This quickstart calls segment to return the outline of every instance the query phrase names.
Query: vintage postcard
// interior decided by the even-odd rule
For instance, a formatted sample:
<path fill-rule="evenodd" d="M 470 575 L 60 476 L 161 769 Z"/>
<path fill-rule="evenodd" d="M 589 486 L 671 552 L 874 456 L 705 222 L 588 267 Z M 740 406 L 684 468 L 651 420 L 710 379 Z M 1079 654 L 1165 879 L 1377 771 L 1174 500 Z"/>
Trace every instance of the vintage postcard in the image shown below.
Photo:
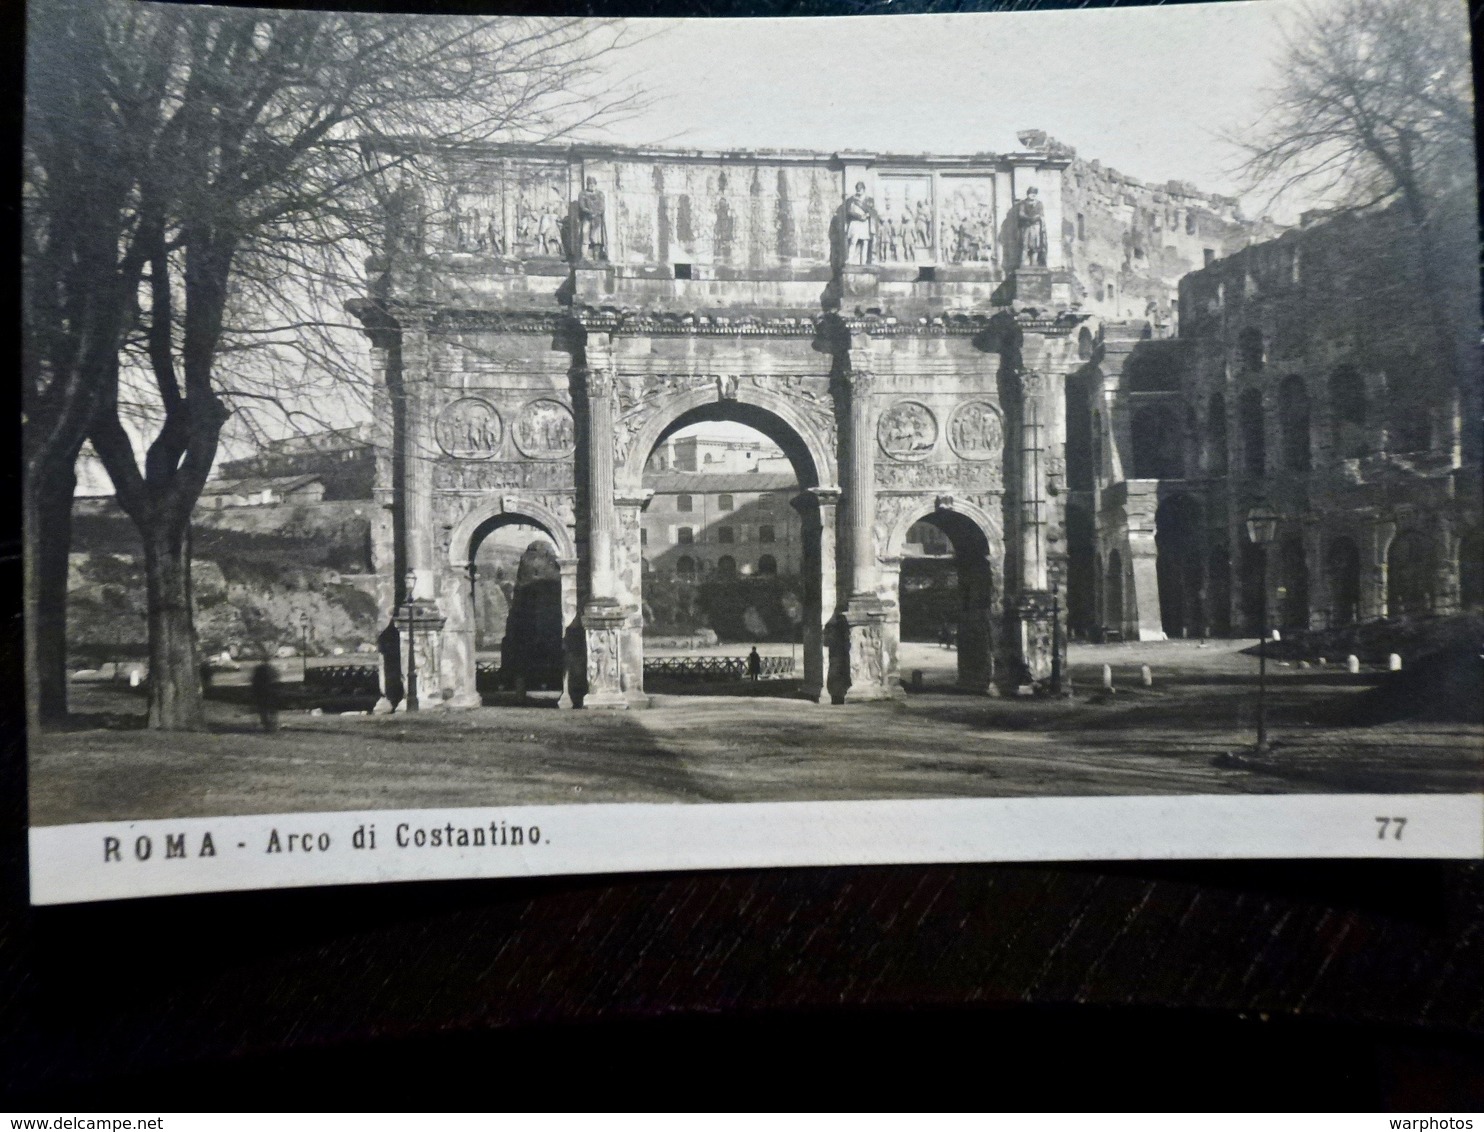
<path fill-rule="evenodd" d="M 1484 527 L 1480 486 L 1480 283 L 1469 25 L 1460 0 L 1335 0 L 874 18 L 615 21 L 359 14 L 82 0 L 30 4 L 24 181 L 25 511 L 32 901 L 45 904 L 184 892 L 459 877 L 838 863 L 1194 857 L 1478 857 L 1484 853 Z"/>

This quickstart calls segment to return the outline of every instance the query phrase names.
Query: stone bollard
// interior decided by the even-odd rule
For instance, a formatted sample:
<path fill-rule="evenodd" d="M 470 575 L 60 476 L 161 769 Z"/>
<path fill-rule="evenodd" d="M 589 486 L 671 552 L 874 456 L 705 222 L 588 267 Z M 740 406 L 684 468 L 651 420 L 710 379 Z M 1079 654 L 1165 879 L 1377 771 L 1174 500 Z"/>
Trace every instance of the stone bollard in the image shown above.
<path fill-rule="evenodd" d="M 1271 630 L 1270 640 L 1274 642 L 1280 642 L 1281 638 L 1280 631 L 1275 628 Z"/>
<path fill-rule="evenodd" d="M 1402 668 L 1402 660 L 1399 654 L 1395 653 L 1391 653 L 1388 657 L 1388 670 L 1392 672 L 1400 671 Z"/>
<path fill-rule="evenodd" d="M 1353 654 L 1349 654 L 1346 659 L 1346 664 L 1347 672 L 1351 674 L 1357 674 L 1360 670 L 1360 663 L 1358 657 Z"/>
<path fill-rule="evenodd" d="M 1104 664 L 1102 668 L 1102 684 L 1104 691 L 1111 692 L 1114 690 L 1112 669 L 1110 665 Z"/>
<path fill-rule="evenodd" d="M 1141 666 L 1141 681 L 1143 687 L 1148 688 L 1153 686 L 1152 670 L 1148 664 Z"/>
<path fill-rule="evenodd" d="M 129 673 L 129 687 L 134 688 L 139 687 L 142 682 L 142 677 L 141 670 L 137 667 L 133 667 Z"/>
<path fill-rule="evenodd" d="M 1325 657 L 1321 656 L 1316 659 L 1316 666 L 1320 668 L 1326 667 L 1327 661 Z"/>
<path fill-rule="evenodd" d="M 1306 670 L 1311 667 L 1310 663 L 1307 661 L 1300 660 L 1297 665 L 1298 668 L 1302 670 Z"/>

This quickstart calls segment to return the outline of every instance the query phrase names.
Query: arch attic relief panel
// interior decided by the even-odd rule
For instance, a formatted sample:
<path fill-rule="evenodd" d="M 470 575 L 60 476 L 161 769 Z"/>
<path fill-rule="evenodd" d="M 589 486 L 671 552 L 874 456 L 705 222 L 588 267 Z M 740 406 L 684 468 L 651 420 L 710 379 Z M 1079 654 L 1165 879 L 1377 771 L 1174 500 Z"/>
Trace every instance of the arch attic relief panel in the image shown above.
<path fill-rule="evenodd" d="M 829 264 L 829 221 L 840 201 L 839 174 L 821 162 L 726 162 L 672 159 L 655 161 L 587 161 L 584 169 L 608 196 L 612 230 L 611 262 L 633 265 L 667 265 L 675 263 L 740 270 L 820 266 Z"/>

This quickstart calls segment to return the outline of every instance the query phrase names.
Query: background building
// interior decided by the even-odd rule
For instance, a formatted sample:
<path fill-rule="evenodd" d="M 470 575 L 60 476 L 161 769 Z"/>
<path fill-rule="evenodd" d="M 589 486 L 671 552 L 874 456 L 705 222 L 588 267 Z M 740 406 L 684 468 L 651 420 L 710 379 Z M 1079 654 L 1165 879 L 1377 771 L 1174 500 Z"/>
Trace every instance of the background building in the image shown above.
<path fill-rule="evenodd" d="M 1072 630 L 1140 638 L 1257 632 L 1264 614 L 1287 631 L 1476 609 L 1481 606 L 1478 317 L 1478 275 L 1472 254 L 1441 254 L 1428 259 L 1395 209 L 1375 214 L 1324 219 L 1225 257 L 1184 278 L 1179 289 L 1179 339 L 1155 342 L 1148 322 L 1107 322 L 1083 342 L 1088 364 L 1068 377 L 1069 581 Z M 1474 248 L 1474 202 L 1470 193 L 1441 212 L 1433 246 L 1453 251 Z M 1276 541 L 1265 549 L 1250 543 L 1245 516 L 1260 503 L 1281 516 Z"/>

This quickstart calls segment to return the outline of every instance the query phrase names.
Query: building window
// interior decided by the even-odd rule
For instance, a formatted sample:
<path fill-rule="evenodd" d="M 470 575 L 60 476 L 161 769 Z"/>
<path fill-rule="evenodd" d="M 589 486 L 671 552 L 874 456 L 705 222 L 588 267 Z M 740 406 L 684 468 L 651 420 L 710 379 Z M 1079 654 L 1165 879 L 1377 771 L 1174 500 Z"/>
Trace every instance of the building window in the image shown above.
<path fill-rule="evenodd" d="M 681 494 L 676 497 L 676 510 L 679 512 L 693 512 L 693 498 L 688 494 Z"/>
<path fill-rule="evenodd" d="M 1085 230 L 1085 218 L 1084 214 L 1078 213 L 1076 217 L 1076 224 L 1077 238 L 1084 241 L 1086 237 Z"/>
<path fill-rule="evenodd" d="M 647 547 L 648 543 L 648 530 L 644 528 L 640 528 L 640 547 Z"/>
<path fill-rule="evenodd" d="M 1208 447 L 1207 467 L 1214 474 L 1225 474 L 1228 470 L 1226 405 L 1224 395 L 1218 392 L 1212 395 L 1208 403 L 1207 426 Z"/>
<path fill-rule="evenodd" d="M 1258 372 L 1263 368 L 1265 360 L 1265 348 L 1261 331 L 1250 327 L 1242 330 L 1239 335 L 1238 350 L 1241 366 L 1245 372 L 1254 373 Z"/>
<path fill-rule="evenodd" d="M 760 575 L 777 575 L 777 562 L 775 556 L 768 554 L 763 554 L 759 559 L 757 566 L 757 573 Z"/>
<path fill-rule="evenodd" d="M 682 578 L 693 579 L 696 573 L 696 562 L 689 556 L 680 556 L 676 562 L 676 572 L 678 576 Z"/>
<path fill-rule="evenodd" d="M 722 544 L 733 544 L 735 541 L 735 531 L 733 527 L 727 526 L 721 526 L 717 528 L 718 542 Z"/>
<path fill-rule="evenodd" d="M 718 509 L 724 511 L 730 511 L 734 509 L 734 499 L 732 495 L 728 494 L 722 494 L 718 496 Z"/>
<path fill-rule="evenodd" d="M 687 527 L 679 527 L 676 533 L 676 542 L 680 545 L 689 545 L 694 543 L 694 533 L 693 528 Z"/>
<path fill-rule="evenodd" d="M 1115 297 L 1113 284 L 1110 283 L 1106 285 L 1105 292 L 1105 298 L 1107 302 L 1113 302 Z"/>
<path fill-rule="evenodd" d="M 1266 470 L 1264 408 L 1261 392 L 1255 389 L 1249 389 L 1240 396 L 1238 407 L 1238 419 L 1242 447 L 1244 470 L 1247 475 L 1256 477 L 1264 475 Z"/>
<path fill-rule="evenodd" d="M 1284 380 L 1280 392 L 1280 430 L 1285 465 L 1288 471 L 1302 472 L 1309 471 L 1311 466 L 1311 444 L 1309 399 L 1301 379 L 1296 376 L 1290 376 Z"/>
<path fill-rule="evenodd" d="M 729 555 L 723 555 L 717 562 L 717 573 L 724 577 L 732 577 L 736 575 L 737 569 L 736 559 Z"/>
<path fill-rule="evenodd" d="M 774 543 L 776 537 L 774 525 L 763 525 L 759 527 L 758 541 L 761 543 Z"/>

